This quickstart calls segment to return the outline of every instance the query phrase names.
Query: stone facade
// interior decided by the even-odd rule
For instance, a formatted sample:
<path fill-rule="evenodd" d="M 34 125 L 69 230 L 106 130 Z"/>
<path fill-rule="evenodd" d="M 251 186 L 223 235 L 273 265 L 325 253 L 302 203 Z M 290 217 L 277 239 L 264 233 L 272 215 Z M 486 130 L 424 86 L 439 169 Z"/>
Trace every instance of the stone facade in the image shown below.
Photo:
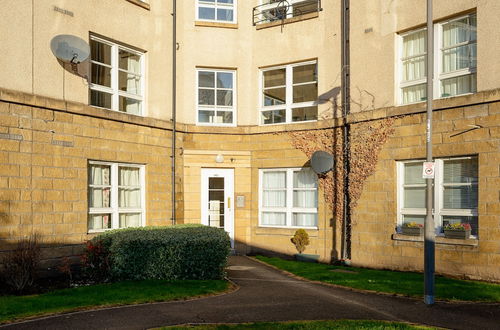
<path fill-rule="evenodd" d="M 32 97 L 27 94 L 2 90 L 0 105 L 0 250 L 10 250 L 17 240 L 37 232 L 44 247 L 43 252 L 44 266 L 49 267 L 57 262 L 57 257 L 78 255 L 83 242 L 93 236 L 88 233 L 88 160 L 146 164 L 146 225 L 170 225 L 170 211 L 171 172 L 164 166 L 170 162 L 170 148 L 171 136 L 170 123 L 162 121 L 107 111 L 70 102 L 65 102 L 43 97 Z"/>

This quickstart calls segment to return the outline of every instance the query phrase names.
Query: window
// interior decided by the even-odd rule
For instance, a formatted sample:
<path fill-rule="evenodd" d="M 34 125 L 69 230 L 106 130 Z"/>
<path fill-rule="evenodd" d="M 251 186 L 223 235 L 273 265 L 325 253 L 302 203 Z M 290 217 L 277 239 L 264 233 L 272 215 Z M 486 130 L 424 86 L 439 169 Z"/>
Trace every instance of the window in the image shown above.
<path fill-rule="evenodd" d="M 145 202 L 144 191 L 144 167 L 140 165 L 99 162 L 93 161 L 89 163 L 88 181 L 89 187 L 88 201 L 89 205 L 88 226 L 89 231 L 100 231 L 110 229 L 144 226 L 144 206 Z"/>
<path fill-rule="evenodd" d="M 237 0 L 197 0 L 196 5 L 197 3 L 196 19 L 204 21 L 213 21 L 227 23 L 236 23 L 236 17 Z"/>
<path fill-rule="evenodd" d="M 478 162 L 477 157 L 462 157 L 458 158 L 436 159 L 433 206 L 437 233 L 442 233 L 442 227 L 448 223 L 469 223 L 472 228 L 472 234 L 477 236 L 478 228 Z M 423 160 L 398 162 L 398 191 L 399 225 L 408 222 L 424 223 L 426 211 L 426 181 L 422 177 Z"/>
<path fill-rule="evenodd" d="M 290 0 L 286 1 L 280 0 L 263 0 L 260 5 L 254 8 L 254 25 L 257 24 L 267 23 L 275 21 L 299 16 L 310 13 L 317 12 L 321 10 L 320 0 Z"/>
<path fill-rule="evenodd" d="M 317 98 L 318 92 L 317 65 L 316 61 L 308 62 L 263 69 L 262 71 L 260 124 L 271 124 L 310 121 L 317 120 Z"/>
<path fill-rule="evenodd" d="M 435 24 L 435 65 L 434 70 L 435 84 L 433 93 L 438 98 L 476 92 L 477 44 L 477 20 L 476 13 L 466 16 Z M 427 52 L 426 29 L 421 29 L 400 35 L 401 44 L 400 59 L 400 104 L 408 104 L 422 101 L 426 99 L 426 56 Z"/>
<path fill-rule="evenodd" d="M 119 111 L 131 114 L 139 115 L 143 114 L 144 77 L 144 54 L 142 53 L 97 37 L 91 36 L 90 44 L 91 52 L 91 73 L 90 96 L 90 105 Z"/>
<path fill-rule="evenodd" d="M 260 175 L 259 179 L 260 183 L 260 225 L 264 226 L 281 227 L 317 227 L 317 178 L 315 173 L 309 168 L 295 168 L 293 169 L 278 169 L 260 170 Z"/>
<path fill-rule="evenodd" d="M 235 99 L 235 71 L 225 70 L 197 69 L 197 123 L 203 125 L 235 126 L 236 122 Z"/>

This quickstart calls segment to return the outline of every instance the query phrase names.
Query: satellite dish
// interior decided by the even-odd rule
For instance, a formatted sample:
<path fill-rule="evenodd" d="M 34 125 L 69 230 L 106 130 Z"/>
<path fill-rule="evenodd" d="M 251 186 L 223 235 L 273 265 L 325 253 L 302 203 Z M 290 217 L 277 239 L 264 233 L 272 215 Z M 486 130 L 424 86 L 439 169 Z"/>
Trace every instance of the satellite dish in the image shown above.
<path fill-rule="evenodd" d="M 89 57 L 90 53 L 90 48 L 87 42 L 80 38 L 72 35 L 57 35 L 51 40 L 50 45 L 52 52 L 56 58 L 60 59 L 61 61 L 74 64 L 78 64 L 84 61 Z"/>
<path fill-rule="evenodd" d="M 311 166 L 314 172 L 318 174 L 325 174 L 331 170 L 333 169 L 334 163 L 334 159 L 332 155 L 330 153 L 322 151 L 316 151 L 312 156 L 310 162 L 311 162 Z"/>

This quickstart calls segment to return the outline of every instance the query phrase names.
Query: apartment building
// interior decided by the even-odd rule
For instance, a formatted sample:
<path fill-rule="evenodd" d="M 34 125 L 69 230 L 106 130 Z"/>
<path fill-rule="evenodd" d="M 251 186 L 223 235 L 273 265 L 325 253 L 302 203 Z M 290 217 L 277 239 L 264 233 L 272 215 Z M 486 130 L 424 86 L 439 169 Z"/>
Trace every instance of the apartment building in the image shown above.
<path fill-rule="evenodd" d="M 404 270 L 423 269 L 423 237 L 402 234 L 402 224 L 409 222 L 423 223 L 425 183 L 421 174 L 425 151 L 426 18 L 425 1 L 351 1 L 349 9 L 349 63 L 342 63 L 344 1 L 330 0 L 199 0 L 177 1 L 175 62 L 173 56 L 173 10 L 171 1 L 95 0 L 86 5 L 60 0 L 55 2 L 7 1 L 0 25 L 3 39 L 0 84 L 0 241 L 5 251 L 19 238 L 37 232 L 43 238 L 46 266 L 54 265 L 61 256 L 78 254 L 82 242 L 102 231 L 126 227 L 197 222 L 226 229 L 237 254 L 295 254 L 290 238 L 298 227 L 306 229 L 312 240 L 305 253 L 316 254 L 324 263 L 347 258 L 353 265 Z M 462 0 L 451 2 L 434 1 L 435 45 L 433 144 L 436 161 L 434 208 L 436 227 L 436 271 L 441 273 L 499 281 L 500 253 L 500 129 L 500 64 L 495 55 L 500 36 L 492 27 L 500 9 L 498 1 Z M 90 44 L 90 58 L 75 67 L 56 60 L 49 47 L 52 37 L 62 34 L 76 35 Z M 312 171 L 310 159 L 315 151 L 328 151 L 336 161 L 333 170 L 320 176 Z M 469 239 L 452 239 L 443 236 L 443 227 L 450 223 L 469 223 L 473 229 Z M 172 120 L 173 64 L 176 68 L 175 135 Z M 349 78 L 349 102 L 341 102 L 347 74 Z M 172 159 L 175 159 L 175 177 L 172 181 Z M 176 153 L 172 154 L 173 135 Z"/>

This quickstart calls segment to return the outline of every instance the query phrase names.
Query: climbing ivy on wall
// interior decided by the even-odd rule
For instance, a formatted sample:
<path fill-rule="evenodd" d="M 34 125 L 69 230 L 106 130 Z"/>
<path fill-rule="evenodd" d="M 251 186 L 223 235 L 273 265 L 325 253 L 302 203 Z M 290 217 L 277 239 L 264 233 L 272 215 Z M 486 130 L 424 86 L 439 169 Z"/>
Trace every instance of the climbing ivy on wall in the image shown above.
<path fill-rule="evenodd" d="M 351 124 L 349 154 L 350 161 L 349 188 L 350 205 L 351 209 L 355 208 L 363 190 L 363 186 L 368 177 L 374 173 L 377 164 L 380 151 L 388 139 L 394 132 L 393 125 L 395 118 L 386 118 L 378 120 Z M 318 182 L 324 194 L 324 199 L 338 222 L 342 221 L 343 203 L 343 183 L 344 179 L 343 168 L 343 131 L 341 127 L 324 129 L 287 132 L 295 149 L 301 150 L 310 159 L 315 151 L 325 151 L 331 153 L 335 160 L 335 170 L 319 178 Z"/>

